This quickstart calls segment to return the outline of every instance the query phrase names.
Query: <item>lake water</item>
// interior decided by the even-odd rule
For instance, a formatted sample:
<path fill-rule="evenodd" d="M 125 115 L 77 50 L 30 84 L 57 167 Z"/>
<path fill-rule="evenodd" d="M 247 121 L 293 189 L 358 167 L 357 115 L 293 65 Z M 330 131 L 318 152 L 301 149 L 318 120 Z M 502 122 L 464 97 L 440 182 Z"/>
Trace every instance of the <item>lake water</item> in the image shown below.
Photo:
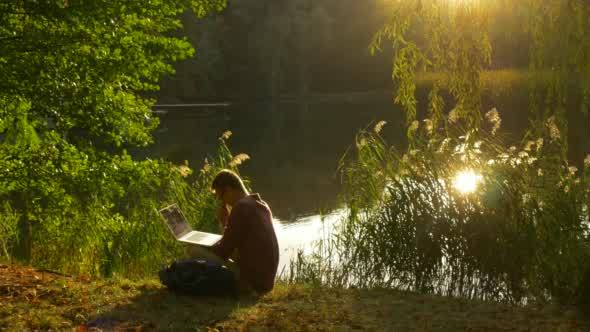
<path fill-rule="evenodd" d="M 233 104 L 226 107 L 159 107 L 157 111 L 162 122 L 155 134 L 155 143 L 147 154 L 153 157 L 161 157 L 177 163 L 187 162 L 195 169 L 202 167 L 205 157 L 215 155 L 219 137 L 226 129 L 231 131 L 230 147 L 234 154 L 245 153 L 252 157 L 241 168 L 241 173 L 252 181 L 253 190 L 259 193 L 270 205 L 276 219 L 276 229 L 282 251 L 281 267 L 285 265 L 297 249 L 309 250 L 314 242 L 326 234 L 327 225 L 333 225 L 338 219 L 338 196 L 340 188 L 337 170 L 340 158 L 354 142 L 356 133 L 361 129 L 370 128 L 380 120 L 388 121 L 382 132 L 387 141 L 401 148 L 405 146 L 405 119 L 401 110 L 393 105 L 390 96 L 384 95 L 369 101 L 354 102 L 282 103 L 274 106 L 268 103 Z M 581 161 L 590 150 L 590 122 L 586 116 L 582 121 L 578 120 L 570 123 L 570 150 L 573 159 Z M 513 101 L 506 105 L 498 104 L 503 120 L 503 129 L 512 132 L 522 131 L 527 124 L 526 104 Z M 325 223 L 320 215 L 325 215 Z"/>
<path fill-rule="evenodd" d="M 259 193 L 270 205 L 276 221 L 275 227 L 282 252 L 279 272 L 299 250 L 310 251 L 313 243 L 327 234 L 339 217 L 338 195 L 340 188 L 337 172 L 339 160 L 352 144 L 358 131 L 382 120 L 389 122 L 382 132 L 389 140 L 403 146 L 405 134 L 403 127 L 404 117 L 399 109 L 394 108 L 389 98 L 385 97 L 368 103 L 321 103 L 304 105 L 292 103 L 284 103 L 274 107 L 267 103 L 258 103 L 225 107 L 163 107 L 158 109 L 161 124 L 155 135 L 155 144 L 150 147 L 149 156 L 160 157 L 180 164 L 186 159 L 195 170 L 203 166 L 205 157 L 215 155 L 219 136 L 226 130 L 231 130 L 230 148 L 234 154 L 245 153 L 252 157 L 241 168 L 241 174 L 250 179 L 254 191 Z"/>
<path fill-rule="evenodd" d="M 335 208 L 340 187 L 337 175 L 338 162 L 349 146 L 353 144 L 356 133 L 373 122 L 385 120 L 390 123 L 383 129 L 387 136 L 400 143 L 404 142 L 403 117 L 400 111 L 393 108 L 388 99 L 369 104 L 355 105 L 314 104 L 306 107 L 294 104 L 281 104 L 275 109 L 264 103 L 232 106 L 224 108 L 214 108 L 176 109 L 160 115 L 161 124 L 155 135 L 156 144 L 150 148 L 150 156 L 162 157 L 179 164 L 187 160 L 192 167 L 198 169 L 202 166 L 205 158 L 215 154 L 219 136 L 228 129 L 233 133 L 230 141 L 230 147 L 234 155 L 245 152 L 252 158 L 240 167 L 241 173 L 252 181 L 253 190 L 259 193 L 270 205 L 276 217 L 285 222 L 293 222 L 304 216 L 316 214 L 321 210 L 329 211 Z"/>

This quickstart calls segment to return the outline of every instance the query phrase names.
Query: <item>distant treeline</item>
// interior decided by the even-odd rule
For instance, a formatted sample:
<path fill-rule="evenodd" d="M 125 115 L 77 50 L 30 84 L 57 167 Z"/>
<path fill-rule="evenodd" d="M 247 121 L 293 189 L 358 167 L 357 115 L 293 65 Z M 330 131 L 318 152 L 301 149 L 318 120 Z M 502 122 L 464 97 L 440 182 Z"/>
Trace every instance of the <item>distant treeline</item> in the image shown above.
<path fill-rule="evenodd" d="M 186 102 L 198 100 L 241 99 L 270 100 L 284 94 L 305 96 L 309 92 L 328 93 L 384 89 L 391 88 L 391 75 L 392 51 L 391 46 L 384 48 L 382 53 L 371 56 L 368 47 L 374 35 L 389 19 L 386 2 L 378 0 L 229 0 L 227 8 L 221 13 L 199 20 L 189 13 L 184 14 L 184 30 L 178 34 L 186 35 L 197 50 L 196 56 L 176 65 L 177 73 L 163 80 L 161 92 L 157 95 L 160 102 Z M 491 69 L 527 67 L 530 44 L 529 37 L 522 24 L 528 13 L 514 13 L 506 6 L 498 5 L 489 15 L 492 24 L 490 34 L 494 46 Z M 416 35 L 421 35 L 421 31 L 415 31 Z"/>

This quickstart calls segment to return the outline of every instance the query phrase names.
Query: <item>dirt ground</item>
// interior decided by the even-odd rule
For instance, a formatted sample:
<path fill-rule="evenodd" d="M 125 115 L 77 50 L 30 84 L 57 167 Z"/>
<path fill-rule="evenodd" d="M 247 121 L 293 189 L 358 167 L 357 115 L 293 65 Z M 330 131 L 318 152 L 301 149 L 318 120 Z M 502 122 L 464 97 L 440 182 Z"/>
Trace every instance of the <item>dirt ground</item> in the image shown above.
<path fill-rule="evenodd" d="M 303 285 L 278 284 L 272 292 L 260 298 L 205 298 L 182 296 L 167 291 L 157 280 L 131 281 L 123 279 L 93 279 L 81 276 L 72 277 L 22 266 L 0 265 L 0 331 L 50 330 L 61 331 L 289 331 L 339 331 L 358 330 L 381 331 L 590 331 L 590 314 L 577 308 L 549 305 L 524 307 L 423 295 L 392 290 L 327 289 Z"/>

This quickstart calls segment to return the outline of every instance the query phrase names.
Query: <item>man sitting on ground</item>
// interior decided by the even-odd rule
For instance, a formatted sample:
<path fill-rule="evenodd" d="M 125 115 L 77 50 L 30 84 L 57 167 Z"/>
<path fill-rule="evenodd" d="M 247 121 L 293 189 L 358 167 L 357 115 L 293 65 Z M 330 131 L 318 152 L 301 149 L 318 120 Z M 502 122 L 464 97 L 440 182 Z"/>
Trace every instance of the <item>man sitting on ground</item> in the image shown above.
<path fill-rule="evenodd" d="M 258 194 L 249 194 L 242 181 L 237 174 L 229 170 L 222 170 L 216 176 L 212 183 L 211 188 L 220 202 L 220 207 L 218 211 L 218 221 L 224 230 L 221 240 L 212 247 L 211 251 L 229 268 L 236 274 L 240 290 L 253 290 L 259 293 L 269 292 L 273 288 L 279 261 L 279 253 L 277 240 L 272 222 L 272 213 L 267 203 L 263 201 Z M 235 261 L 231 262 L 230 257 Z"/>

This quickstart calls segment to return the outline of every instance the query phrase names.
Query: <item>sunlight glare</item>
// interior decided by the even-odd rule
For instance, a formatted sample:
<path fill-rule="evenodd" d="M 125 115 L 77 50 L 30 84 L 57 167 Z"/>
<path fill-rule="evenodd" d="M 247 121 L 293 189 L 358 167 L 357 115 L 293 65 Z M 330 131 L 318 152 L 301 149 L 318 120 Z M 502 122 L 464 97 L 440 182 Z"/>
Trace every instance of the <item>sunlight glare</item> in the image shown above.
<path fill-rule="evenodd" d="M 469 169 L 470 170 L 465 170 L 458 173 L 455 177 L 453 181 L 453 187 L 458 191 L 463 194 L 468 194 L 472 193 L 476 191 L 478 186 L 482 179 L 481 175 L 474 172 L 473 170 Z"/>

